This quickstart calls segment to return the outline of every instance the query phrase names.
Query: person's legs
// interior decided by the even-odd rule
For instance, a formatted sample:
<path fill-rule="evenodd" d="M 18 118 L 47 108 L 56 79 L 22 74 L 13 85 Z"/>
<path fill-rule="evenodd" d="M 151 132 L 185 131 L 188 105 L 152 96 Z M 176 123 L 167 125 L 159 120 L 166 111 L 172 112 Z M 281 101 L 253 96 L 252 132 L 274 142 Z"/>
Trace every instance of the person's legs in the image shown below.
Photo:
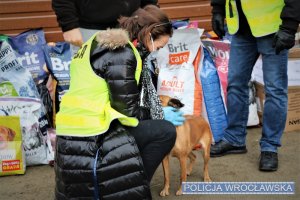
<path fill-rule="evenodd" d="M 280 54 L 276 55 L 275 50 L 272 45 L 274 34 L 268 36 L 257 38 L 258 48 L 259 52 L 262 54 L 263 68 L 263 72 L 265 88 L 265 99 L 263 115 L 263 121 L 262 136 L 260 142 L 261 152 L 261 156 L 260 160 L 259 169 L 263 171 L 276 171 L 278 167 L 278 163 L 277 148 L 281 146 L 280 141 L 285 127 L 287 111 L 287 91 L 288 84 L 287 73 L 287 69 L 288 51 L 286 50 L 281 51 Z"/>
<path fill-rule="evenodd" d="M 265 99 L 263 115 L 263 120 L 262 137 L 260 141 L 261 151 L 268 151 L 277 152 L 277 147 L 281 147 L 280 141 L 283 131 L 285 127 L 287 111 L 287 88 L 288 84 L 287 73 L 287 69 L 288 51 L 284 50 L 278 55 L 275 54 L 275 49 L 272 47 L 273 35 L 269 35 L 269 36 L 258 38 L 258 47 L 259 51 L 262 55 L 263 67 L 263 73 L 265 88 Z"/>
<path fill-rule="evenodd" d="M 246 132 L 249 109 L 249 89 L 248 84 L 250 80 L 253 67 L 258 57 L 257 47 L 256 40 L 251 34 L 235 34 L 232 38 L 228 71 L 227 104 L 227 109 L 228 125 L 224 132 L 224 136 L 222 140 L 211 148 L 211 157 L 221 156 L 230 153 L 246 153 L 245 143 L 246 137 Z"/>
<path fill-rule="evenodd" d="M 131 127 L 127 130 L 132 134 L 135 139 L 141 154 L 146 172 L 148 176 L 148 179 L 150 182 L 155 171 L 164 158 L 170 151 L 173 147 L 175 143 L 176 137 L 176 130 L 173 124 L 165 120 L 147 120 L 143 121 L 140 121 L 138 127 Z"/>

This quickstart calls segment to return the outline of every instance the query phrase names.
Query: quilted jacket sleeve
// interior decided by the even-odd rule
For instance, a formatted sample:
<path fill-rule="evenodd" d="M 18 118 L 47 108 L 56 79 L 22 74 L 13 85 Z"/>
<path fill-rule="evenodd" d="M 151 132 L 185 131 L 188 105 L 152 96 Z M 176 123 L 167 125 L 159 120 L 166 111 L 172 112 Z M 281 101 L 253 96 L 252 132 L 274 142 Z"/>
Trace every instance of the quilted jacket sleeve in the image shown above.
<path fill-rule="evenodd" d="M 124 115 L 138 118 L 140 120 L 150 119 L 150 114 L 149 109 L 139 106 L 139 99 L 140 93 L 138 85 L 135 79 L 136 64 L 136 60 L 131 48 L 129 46 L 124 48 L 118 49 L 113 51 L 109 51 L 106 49 L 97 48 L 93 53 L 91 60 L 93 68 L 96 74 L 101 77 L 105 79 L 108 84 L 109 89 L 110 93 L 110 98 L 111 106 L 116 110 Z"/>

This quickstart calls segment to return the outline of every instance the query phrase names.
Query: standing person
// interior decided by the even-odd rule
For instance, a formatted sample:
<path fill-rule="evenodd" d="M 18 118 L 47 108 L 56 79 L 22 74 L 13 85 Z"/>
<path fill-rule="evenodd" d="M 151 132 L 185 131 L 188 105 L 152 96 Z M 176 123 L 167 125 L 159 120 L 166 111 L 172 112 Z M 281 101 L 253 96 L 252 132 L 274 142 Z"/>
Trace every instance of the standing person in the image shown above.
<path fill-rule="evenodd" d="M 266 98 L 264 106 L 262 134 L 260 141 L 261 152 L 259 166 L 260 171 L 276 171 L 278 168 L 278 157 L 277 153 L 278 149 L 281 145 L 281 139 L 285 126 L 287 111 L 287 70 L 288 50 L 294 46 L 295 40 L 295 36 L 300 20 L 300 1 L 296 0 L 268 0 L 264 1 L 256 0 L 212 0 L 212 25 L 215 32 L 221 39 L 224 35 L 224 20 L 225 16 L 230 35 L 233 34 L 231 45 L 228 76 L 227 102 L 228 118 L 228 125 L 225 131 L 223 139 L 218 143 L 211 147 L 211 157 L 216 157 L 228 154 L 246 153 L 246 129 L 248 117 L 248 85 L 254 65 L 259 55 L 262 55 L 264 81 Z"/>
<path fill-rule="evenodd" d="M 56 14 L 58 23 L 61 28 L 63 32 L 63 36 L 65 41 L 70 43 L 73 55 L 78 51 L 79 47 L 91 37 L 95 33 L 99 30 L 104 30 L 108 28 L 115 28 L 118 23 L 117 19 L 121 16 L 131 16 L 134 11 L 141 7 L 151 4 L 156 5 L 158 0 L 113 0 L 115 1 L 107 0 L 88 0 L 90 1 L 82 0 L 52 0 L 52 7 Z"/>
<path fill-rule="evenodd" d="M 130 41 L 137 38 L 144 51 L 153 52 L 164 46 L 172 34 L 172 27 L 167 16 L 157 6 L 149 5 L 143 9 L 139 8 L 131 17 L 120 17 L 120 26 L 124 29 L 111 29 L 100 31 L 92 36 L 80 49 L 71 61 L 70 72 L 71 78 L 69 91 L 63 96 L 60 106 L 60 110 L 56 116 L 57 144 L 55 163 L 56 185 L 56 199 L 82 198 L 91 199 L 118 199 L 127 200 L 151 199 L 149 184 L 155 171 L 163 159 L 171 150 L 176 140 L 176 130 L 174 125 L 181 125 L 184 120 L 181 113 L 166 108 L 162 109 L 156 93 L 149 93 L 144 89 L 144 106 L 140 106 L 141 88 L 149 89 L 153 81 L 147 76 L 146 64 L 142 68 L 142 60 L 137 50 Z"/>

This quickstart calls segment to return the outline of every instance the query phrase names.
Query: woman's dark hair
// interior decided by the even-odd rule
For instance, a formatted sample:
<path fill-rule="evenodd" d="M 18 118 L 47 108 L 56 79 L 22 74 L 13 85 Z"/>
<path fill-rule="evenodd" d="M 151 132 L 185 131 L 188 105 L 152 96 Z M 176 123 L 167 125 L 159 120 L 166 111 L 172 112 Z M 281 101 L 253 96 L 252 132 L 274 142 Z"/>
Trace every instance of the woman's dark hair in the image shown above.
<path fill-rule="evenodd" d="M 152 5 L 148 5 L 143 8 L 140 8 L 133 13 L 131 17 L 125 17 L 123 16 L 118 19 L 120 27 L 127 30 L 129 34 L 131 41 L 136 39 L 144 44 L 146 43 L 146 37 L 150 37 L 149 33 L 150 33 L 154 41 L 161 36 L 164 35 L 172 36 L 173 32 L 171 23 L 168 17 L 161 9 L 156 6 Z"/>

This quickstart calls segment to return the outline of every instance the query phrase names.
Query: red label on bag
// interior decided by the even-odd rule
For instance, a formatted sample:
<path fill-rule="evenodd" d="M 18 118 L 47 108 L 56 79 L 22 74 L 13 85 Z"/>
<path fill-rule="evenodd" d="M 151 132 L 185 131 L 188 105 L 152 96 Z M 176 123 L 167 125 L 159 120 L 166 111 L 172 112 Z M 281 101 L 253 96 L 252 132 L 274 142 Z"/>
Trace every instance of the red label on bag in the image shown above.
<path fill-rule="evenodd" d="M 173 54 L 169 54 L 169 64 L 172 65 L 177 65 L 187 62 L 189 58 L 190 54 L 189 50 L 188 52 L 185 52 Z"/>
<path fill-rule="evenodd" d="M 2 161 L 2 170 L 3 172 L 7 171 L 11 171 L 20 170 L 20 160 L 11 160 L 7 161 Z"/>

